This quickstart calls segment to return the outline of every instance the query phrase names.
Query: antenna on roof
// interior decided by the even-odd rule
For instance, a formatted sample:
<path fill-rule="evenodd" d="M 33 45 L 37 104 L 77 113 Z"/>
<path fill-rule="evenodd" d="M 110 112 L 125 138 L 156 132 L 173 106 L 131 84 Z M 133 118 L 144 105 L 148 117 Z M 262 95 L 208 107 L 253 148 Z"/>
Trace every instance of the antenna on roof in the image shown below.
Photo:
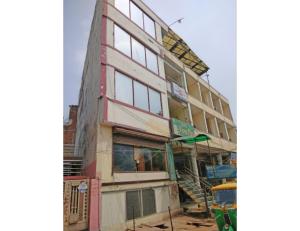
<path fill-rule="evenodd" d="M 181 18 L 175 21 L 169 25 L 167 26 L 169 27 L 175 24 L 176 23 L 181 23 L 184 18 Z"/>

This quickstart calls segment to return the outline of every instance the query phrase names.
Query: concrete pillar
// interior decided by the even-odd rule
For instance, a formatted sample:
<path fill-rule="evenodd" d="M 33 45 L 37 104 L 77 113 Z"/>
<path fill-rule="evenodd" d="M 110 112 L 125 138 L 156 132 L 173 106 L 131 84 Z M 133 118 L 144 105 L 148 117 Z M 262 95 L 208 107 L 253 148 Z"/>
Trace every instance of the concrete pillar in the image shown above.
<path fill-rule="evenodd" d="M 224 115 L 222 104 L 220 97 L 219 99 L 219 103 L 222 116 L 223 115 Z"/>
<path fill-rule="evenodd" d="M 191 157 L 193 170 L 193 174 L 198 177 L 196 179 L 196 184 L 200 186 L 200 182 L 198 176 L 199 178 L 199 174 L 197 162 L 197 155 L 196 148 L 194 147 L 191 152 Z"/>
<path fill-rule="evenodd" d="M 191 125 L 193 126 L 194 125 L 192 115 L 190 103 L 187 103 L 188 107 L 188 112 L 190 120 Z"/>
<path fill-rule="evenodd" d="M 199 91 L 200 99 L 202 103 L 203 101 L 203 99 L 201 89 L 201 85 L 198 81 L 197 83 Z"/>
<path fill-rule="evenodd" d="M 216 130 L 217 136 L 218 137 L 220 137 L 220 133 L 218 125 L 217 118 L 216 117 L 214 118 Z"/>
<path fill-rule="evenodd" d="M 208 94 L 209 93 L 210 107 L 214 109 L 213 99 L 212 98 L 212 94 L 210 90 L 209 90 Z"/>
<path fill-rule="evenodd" d="M 218 154 L 217 157 L 218 165 L 223 165 L 222 154 Z M 224 179 L 226 178 L 222 179 L 222 183 L 226 183 L 226 179 Z"/>
<path fill-rule="evenodd" d="M 224 129 L 226 134 L 227 140 L 229 140 L 229 136 L 226 123 L 224 121 Z"/>
<path fill-rule="evenodd" d="M 188 94 L 188 90 L 187 83 L 186 76 L 185 72 L 181 72 L 183 73 L 184 87 L 185 90 Z"/>
<path fill-rule="evenodd" d="M 206 113 L 207 112 L 203 111 L 203 118 L 206 130 L 206 133 L 208 133 L 208 128 L 206 120 Z"/>

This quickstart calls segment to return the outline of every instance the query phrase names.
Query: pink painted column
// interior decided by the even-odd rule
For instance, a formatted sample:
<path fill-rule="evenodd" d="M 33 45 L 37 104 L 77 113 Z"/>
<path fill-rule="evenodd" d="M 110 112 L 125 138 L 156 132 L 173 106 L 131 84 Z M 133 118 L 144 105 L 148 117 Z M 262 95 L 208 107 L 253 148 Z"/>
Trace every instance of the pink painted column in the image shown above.
<path fill-rule="evenodd" d="M 89 213 L 89 231 L 99 231 L 100 229 L 100 214 L 99 214 L 101 203 L 99 193 L 100 195 L 100 190 L 101 184 L 100 179 L 91 179 L 90 182 L 90 194 Z"/>

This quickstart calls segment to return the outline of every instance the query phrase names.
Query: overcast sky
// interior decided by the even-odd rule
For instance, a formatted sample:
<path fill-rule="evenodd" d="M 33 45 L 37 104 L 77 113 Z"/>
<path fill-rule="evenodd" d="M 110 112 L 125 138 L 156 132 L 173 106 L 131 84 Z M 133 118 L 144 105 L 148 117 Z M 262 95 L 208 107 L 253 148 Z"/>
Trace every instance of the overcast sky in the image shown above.
<path fill-rule="evenodd" d="M 229 100 L 233 117 L 236 122 L 236 0 L 153 0 L 145 0 L 143 1 L 160 17 L 168 24 L 169 24 L 180 18 L 184 18 L 181 24 L 175 24 L 171 27 L 177 34 L 181 36 L 197 55 L 210 67 L 209 75 L 210 84 L 215 88 Z M 68 105 L 74 104 L 78 104 L 78 99 L 80 86 L 90 27 L 96 0 L 64 0 L 64 117 L 67 118 L 68 114 Z"/>

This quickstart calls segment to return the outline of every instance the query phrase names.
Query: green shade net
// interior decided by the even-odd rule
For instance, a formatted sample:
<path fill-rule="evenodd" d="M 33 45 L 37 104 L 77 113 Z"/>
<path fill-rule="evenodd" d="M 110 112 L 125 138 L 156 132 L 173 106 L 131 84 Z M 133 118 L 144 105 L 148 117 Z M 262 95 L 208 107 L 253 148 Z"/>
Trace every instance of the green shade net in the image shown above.
<path fill-rule="evenodd" d="M 207 135 L 203 134 L 200 134 L 195 137 L 184 137 L 179 141 L 181 141 L 188 144 L 193 144 L 193 143 L 206 141 L 210 139 Z"/>

